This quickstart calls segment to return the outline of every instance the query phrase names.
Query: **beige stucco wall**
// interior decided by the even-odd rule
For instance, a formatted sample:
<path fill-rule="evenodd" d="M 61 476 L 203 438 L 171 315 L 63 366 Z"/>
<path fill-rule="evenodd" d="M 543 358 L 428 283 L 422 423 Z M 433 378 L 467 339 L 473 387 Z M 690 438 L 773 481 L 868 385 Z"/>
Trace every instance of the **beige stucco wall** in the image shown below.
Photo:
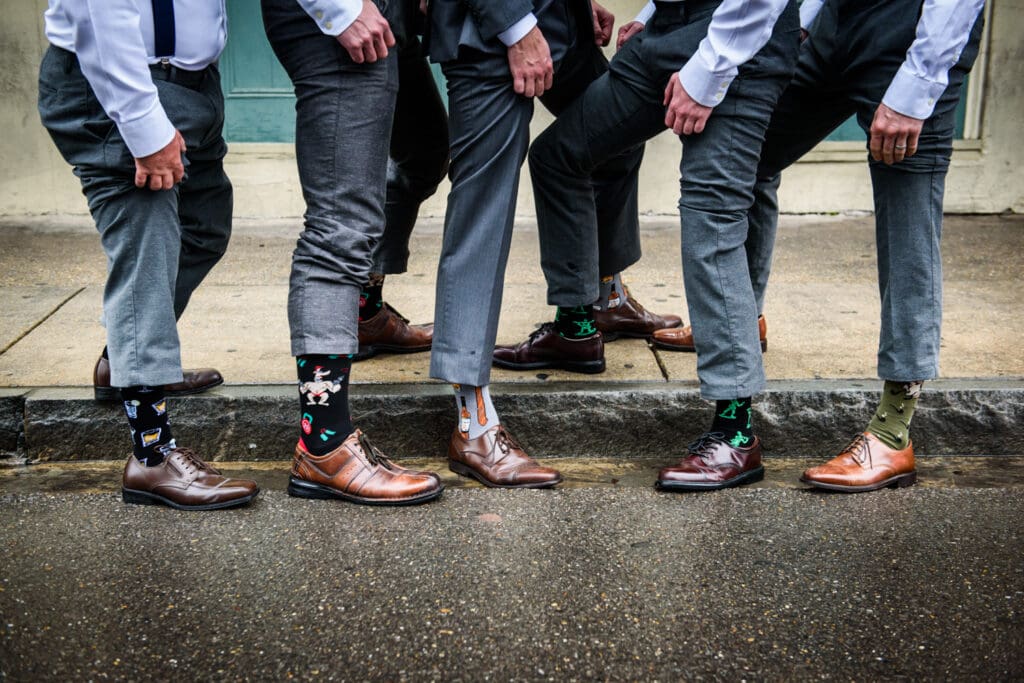
<path fill-rule="evenodd" d="M 41 17 L 46 5 L 45 0 L 13 0 L 5 3 L 5 19 L 0 25 L 0 93 L 0 215 L 39 214 L 83 214 L 87 210 L 76 181 L 40 126 L 35 107 L 37 65 L 46 46 Z M 946 208 L 947 212 L 982 213 L 1024 210 L 1024 76 L 1024 4 L 1019 0 L 991 0 L 987 56 L 981 67 L 984 71 L 980 139 L 959 144 L 947 184 Z M 823 147 L 785 173 L 780 201 L 783 211 L 800 213 L 871 210 L 870 187 L 863 149 L 858 145 L 833 145 Z M 277 217 L 301 215 L 303 209 L 290 145 L 235 145 L 228 156 L 228 171 L 236 187 L 236 215 L 248 217 Z M 665 133 L 648 144 L 641 180 L 640 209 L 646 214 L 675 214 L 678 195 L 679 141 Z M 639 0 L 614 0 L 606 3 L 623 20 L 642 4 Z M 519 205 L 521 215 L 533 215 L 533 202 L 525 169 Z M 443 215 L 446 187 L 423 208 L 428 215 Z M 550 120 L 546 112 L 538 111 L 533 128 L 540 131 Z"/>

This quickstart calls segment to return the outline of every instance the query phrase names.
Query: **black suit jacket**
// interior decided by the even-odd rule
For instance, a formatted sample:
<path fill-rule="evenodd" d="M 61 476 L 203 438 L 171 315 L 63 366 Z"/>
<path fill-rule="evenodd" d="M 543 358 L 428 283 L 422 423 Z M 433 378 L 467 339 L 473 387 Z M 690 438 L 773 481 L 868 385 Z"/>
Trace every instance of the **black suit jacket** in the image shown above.
<path fill-rule="evenodd" d="M 438 63 L 455 60 L 462 45 L 484 52 L 504 53 L 506 49 L 497 36 L 531 12 L 538 14 L 538 20 L 543 31 L 545 22 L 542 14 L 557 13 L 559 9 L 569 9 L 584 33 L 592 39 L 593 26 L 590 20 L 590 0 L 430 0 L 427 24 L 427 47 L 431 60 Z M 463 41 L 463 28 L 467 18 L 471 18 L 476 30 Z M 559 46 L 552 45 L 552 53 L 556 53 Z"/>

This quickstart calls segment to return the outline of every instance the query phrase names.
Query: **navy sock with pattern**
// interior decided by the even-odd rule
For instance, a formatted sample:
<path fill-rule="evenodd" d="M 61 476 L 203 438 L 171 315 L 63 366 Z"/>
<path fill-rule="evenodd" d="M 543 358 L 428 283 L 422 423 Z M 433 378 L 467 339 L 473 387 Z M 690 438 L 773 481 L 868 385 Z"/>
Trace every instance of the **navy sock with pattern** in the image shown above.
<path fill-rule="evenodd" d="M 164 460 L 165 452 L 176 447 L 171 431 L 165 395 L 162 387 L 135 386 L 121 389 L 123 404 L 131 429 L 134 457 L 142 464 L 148 466 L 158 465 Z"/>
<path fill-rule="evenodd" d="M 348 395 L 349 379 L 353 355 L 331 355 L 312 354 L 296 357 L 300 405 L 301 431 L 300 439 L 308 452 L 314 455 L 324 455 L 336 449 L 354 430 L 350 415 Z"/>

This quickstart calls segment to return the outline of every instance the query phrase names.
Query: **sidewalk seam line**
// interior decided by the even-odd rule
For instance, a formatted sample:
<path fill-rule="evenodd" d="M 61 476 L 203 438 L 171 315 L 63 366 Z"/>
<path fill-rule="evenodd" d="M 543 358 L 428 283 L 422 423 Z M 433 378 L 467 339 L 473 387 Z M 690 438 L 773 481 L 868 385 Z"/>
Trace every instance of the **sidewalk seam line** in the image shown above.
<path fill-rule="evenodd" d="M 670 378 L 668 370 L 663 361 L 657 349 L 651 340 L 647 338 L 646 342 L 649 349 L 653 355 L 663 378 L 666 382 L 670 381 Z"/>
<path fill-rule="evenodd" d="M 32 332 L 48 320 L 70 301 L 87 288 L 83 286 L 68 296 L 58 304 L 48 313 L 41 319 L 27 329 L 6 345 L 0 351 L 0 357 Z"/>

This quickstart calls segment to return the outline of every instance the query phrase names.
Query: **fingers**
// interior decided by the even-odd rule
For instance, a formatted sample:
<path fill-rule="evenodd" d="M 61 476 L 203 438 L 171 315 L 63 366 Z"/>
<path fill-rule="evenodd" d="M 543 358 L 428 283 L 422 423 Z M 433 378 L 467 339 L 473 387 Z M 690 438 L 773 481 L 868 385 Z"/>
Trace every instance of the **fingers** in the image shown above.
<path fill-rule="evenodd" d="M 137 165 L 135 174 L 134 183 L 137 188 L 142 188 L 146 186 L 148 181 L 148 174 Z"/>
<path fill-rule="evenodd" d="M 521 74 L 513 72 L 514 81 L 513 82 L 513 86 L 514 90 L 517 94 L 526 96 L 526 78 Z"/>
<path fill-rule="evenodd" d="M 912 130 L 909 134 L 906 141 L 907 147 L 905 154 L 906 158 L 912 156 L 916 153 L 918 147 L 920 130 Z"/>
<path fill-rule="evenodd" d="M 385 23 L 383 36 L 385 45 L 389 48 L 394 47 L 396 43 L 396 39 L 389 25 Z M 385 51 L 385 57 L 388 52 Z"/>
<path fill-rule="evenodd" d="M 876 130 L 873 125 L 870 133 L 869 150 L 872 158 L 876 161 L 882 161 L 882 156 L 883 136 L 881 132 Z"/>
<path fill-rule="evenodd" d="M 553 67 L 545 70 L 544 85 L 544 91 L 548 90 L 552 87 L 553 83 Z"/>

